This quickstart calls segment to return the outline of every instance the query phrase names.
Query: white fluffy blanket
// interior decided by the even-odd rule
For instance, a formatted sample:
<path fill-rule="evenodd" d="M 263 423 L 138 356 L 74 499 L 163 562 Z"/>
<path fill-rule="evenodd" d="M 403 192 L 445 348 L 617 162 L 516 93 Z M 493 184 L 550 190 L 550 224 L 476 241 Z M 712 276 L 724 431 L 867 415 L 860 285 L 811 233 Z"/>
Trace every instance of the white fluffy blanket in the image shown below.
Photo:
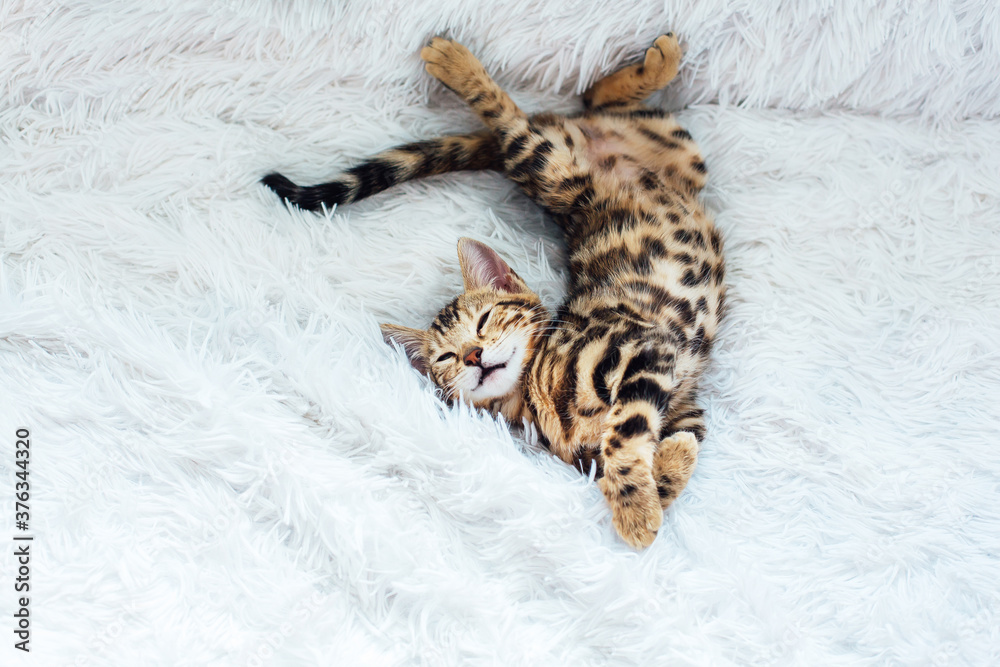
<path fill-rule="evenodd" d="M 398 0 L 377 3 L 307 0 L 5 0 L 0 7 L 0 255 L 0 471 L 3 665 L 721 665 L 1000 664 L 1000 76 L 1000 9 L 990 0 L 919 3 L 889 0 L 740 1 Z M 377 332 L 378 320 L 423 326 L 460 287 L 454 243 L 465 234 L 491 243 L 554 306 L 565 287 L 564 252 L 555 226 L 499 175 L 463 173 L 411 183 L 325 217 L 288 210 L 256 181 L 273 168 L 307 183 L 326 179 L 361 157 L 400 142 L 478 126 L 470 112 L 423 71 L 417 51 L 430 36 L 445 33 L 466 43 L 526 109 L 574 110 L 579 92 L 669 30 L 681 35 L 687 53 L 679 80 L 654 101 L 677 112 L 703 148 L 711 177 L 706 196 L 726 240 L 731 305 L 703 390 L 709 430 L 697 471 L 651 548 L 637 554 L 617 540 L 597 486 L 490 417 L 446 407 Z M 30 429 L 31 654 L 14 650 L 14 433 Z"/>

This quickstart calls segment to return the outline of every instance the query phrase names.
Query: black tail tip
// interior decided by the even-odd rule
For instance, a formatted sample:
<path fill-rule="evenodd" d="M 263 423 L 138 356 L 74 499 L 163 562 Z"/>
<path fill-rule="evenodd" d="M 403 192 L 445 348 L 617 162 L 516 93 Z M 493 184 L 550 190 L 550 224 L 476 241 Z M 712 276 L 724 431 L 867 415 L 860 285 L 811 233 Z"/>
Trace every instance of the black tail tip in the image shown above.
<path fill-rule="evenodd" d="M 279 173 L 271 173 L 261 179 L 261 183 L 273 191 L 282 199 L 302 209 L 312 211 L 320 210 L 324 206 L 331 208 L 335 205 L 347 202 L 350 194 L 350 188 L 346 185 L 337 181 L 316 186 L 302 187 L 297 185 Z"/>
<path fill-rule="evenodd" d="M 261 183 L 273 191 L 280 197 L 294 203 L 296 196 L 300 189 L 297 185 L 279 173 L 271 173 L 261 178 Z"/>

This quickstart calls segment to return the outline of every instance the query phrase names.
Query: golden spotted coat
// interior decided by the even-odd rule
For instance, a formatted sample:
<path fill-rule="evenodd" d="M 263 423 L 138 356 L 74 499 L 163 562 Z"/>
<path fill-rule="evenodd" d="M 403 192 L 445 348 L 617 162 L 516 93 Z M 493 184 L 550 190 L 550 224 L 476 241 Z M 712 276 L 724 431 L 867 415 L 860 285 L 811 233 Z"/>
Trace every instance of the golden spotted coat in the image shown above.
<path fill-rule="evenodd" d="M 307 210 L 355 201 L 407 179 L 460 169 L 501 169 L 563 227 L 570 252 L 571 285 L 565 302 L 553 316 L 512 269 L 487 246 L 465 238 L 458 244 L 466 291 L 442 310 L 427 331 L 384 324 L 385 338 L 403 346 L 416 367 L 427 374 L 451 398 L 462 398 L 518 422 L 525 417 L 537 425 L 543 443 L 558 457 L 587 471 L 595 464 L 600 486 L 611 507 L 616 531 L 631 545 L 642 548 L 653 542 L 665 509 L 689 482 L 705 427 L 696 400 L 697 383 L 715 337 L 724 298 L 724 269 L 720 237 L 697 198 L 706 178 L 706 166 L 692 138 L 669 114 L 642 106 L 641 101 L 675 77 L 682 52 L 676 38 L 670 32 L 654 41 L 641 64 L 630 65 L 598 81 L 584 94 L 584 112 L 571 116 L 523 113 L 463 45 L 437 37 L 421 53 L 428 71 L 467 102 L 489 130 L 400 146 L 352 168 L 334 182 L 302 188 L 275 173 L 263 181 L 285 199 Z"/>

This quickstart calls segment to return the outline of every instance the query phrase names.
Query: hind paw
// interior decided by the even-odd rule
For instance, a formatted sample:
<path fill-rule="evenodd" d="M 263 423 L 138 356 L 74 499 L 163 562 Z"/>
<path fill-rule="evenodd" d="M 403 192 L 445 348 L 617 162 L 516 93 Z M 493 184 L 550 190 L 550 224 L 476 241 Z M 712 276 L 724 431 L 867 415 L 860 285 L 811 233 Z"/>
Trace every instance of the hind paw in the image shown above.
<path fill-rule="evenodd" d="M 672 33 L 668 33 L 657 38 L 654 42 L 653 46 L 647 49 L 641 71 L 645 85 L 653 89 L 658 89 L 666 85 L 676 76 L 682 55 L 682 51 L 676 36 Z"/>
<path fill-rule="evenodd" d="M 665 86 L 676 76 L 682 53 L 678 40 L 671 32 L 657 38 L 652 46 L 646 50 L 643 63 L 630 65 L 602 78 L 584 93 L 584 104 L 589 108 L 597 108 L 614 105 L 621 106 L 634 104 L 644 99 L 657 90 Z"/>
<path fill-rule="evenodd" d="M 438 37 L 434 37 L 430 44 L 421 50 L 421 57 L 425 62 L 427 71 L 449 88 L 464 97 L 474 94 L 473 90 L 482 83 L 480 79 L 485 76 L 485 70 L 473 54 L 464 46 L 457 42 Z"/>

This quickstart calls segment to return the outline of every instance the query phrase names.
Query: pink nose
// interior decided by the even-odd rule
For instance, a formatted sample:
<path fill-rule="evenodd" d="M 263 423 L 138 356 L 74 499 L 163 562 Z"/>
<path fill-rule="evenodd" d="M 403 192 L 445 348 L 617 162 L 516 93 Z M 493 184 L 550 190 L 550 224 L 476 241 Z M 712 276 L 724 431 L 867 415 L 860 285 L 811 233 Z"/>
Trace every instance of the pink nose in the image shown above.
<path fill-rule="evenodd" d="M 465 366 L 473 366 L 481 364 L 481 359 L 482 347 L 475 347 L 465 354 L 464 359 Z"/>

